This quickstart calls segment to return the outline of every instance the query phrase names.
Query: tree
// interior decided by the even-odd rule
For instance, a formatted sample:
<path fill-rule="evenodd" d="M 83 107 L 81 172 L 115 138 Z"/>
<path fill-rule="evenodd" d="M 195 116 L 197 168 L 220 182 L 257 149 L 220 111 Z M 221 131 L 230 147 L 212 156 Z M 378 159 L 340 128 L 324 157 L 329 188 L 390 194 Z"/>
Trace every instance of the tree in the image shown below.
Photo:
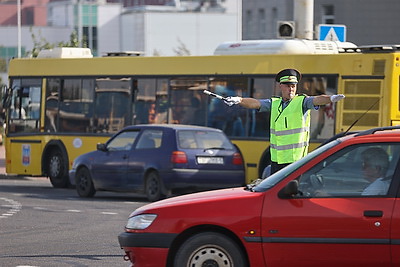
<path fill-rule="evenodd" d="M 189 56 L 191 55 L 190 51 L 182 41 L 178 38 L 179 47 L 178 45 L 178 47 L 173 49 L 176 55 L 179 56 Z"/>
<path fill-rule="evenodd" d="M 66 42 L 59 42 L 55 44 L 53 44 L 49 43 L 46 39 L 41 36 L 41 32 L 39 31 L 37 36 L 33 33 L 32 28 L 30 28 L 32 40 L 34 45 L 32 50 L 27 52 L 27 56 L 32 57 L 37 57 L 40 51 L 46 49 L 51 49 L 55 47 L 80 47 L 79 44 L 78 35 L 76 31 L 75 30 L 71 33 L 70 38 L 70 40 Z M 85 48 L 86 46 L 86 41 L 84 44 Z"/>
<path fill-rule="evenodd" d="M 0 58 L 0 72 L 7 72 L 7 63 L 5 59 L 4 58 Z M 0 80 L 1 82 L 1 77 Z"/>

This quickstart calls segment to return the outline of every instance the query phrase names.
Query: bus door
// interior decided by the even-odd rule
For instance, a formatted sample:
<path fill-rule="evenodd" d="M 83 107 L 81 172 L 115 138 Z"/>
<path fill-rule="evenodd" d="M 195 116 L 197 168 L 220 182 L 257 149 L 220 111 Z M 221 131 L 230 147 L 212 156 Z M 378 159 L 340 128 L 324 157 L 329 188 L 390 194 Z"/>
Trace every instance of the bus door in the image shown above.
<path fill-rule="evenodd" d="M 354 131 L 365 130 L 391 124 L 387 119 L 384 119 L 390 111 L 390 105 L 385 105 L 383 96 L 384 92 L 383 83 L 383 76 L 369 76 L 361 77 L 343 76 L 341 83 L 342 92 L 346 97 L 345 101 L 338 102 L 336 106 L 337 114 L 337 132 L 342 132 L 347 130 Z"/>
<path fill-rule="evenodd" d="M 40 110 L 41 88 L 41 79 L 12 79 L 10 84 L 11 88 L 7 97 L 7 106 L 6 104 L 8 125 L 6 132 L 7 137 L 6 142 L 6 173 L 20 174 L 41 175 L 41 156 L 42 144 L 39 138 L 35 137 L 32 134 L 40 132 Z M 28 132 L 31 136 L 27 136 Z"/>

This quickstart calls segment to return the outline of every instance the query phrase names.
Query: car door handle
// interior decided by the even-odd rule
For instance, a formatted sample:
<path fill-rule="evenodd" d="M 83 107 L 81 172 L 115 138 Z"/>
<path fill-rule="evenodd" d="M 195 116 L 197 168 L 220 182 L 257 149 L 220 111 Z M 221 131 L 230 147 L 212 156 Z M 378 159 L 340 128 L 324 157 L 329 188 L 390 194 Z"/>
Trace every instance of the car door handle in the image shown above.
<path fill-rule="evenodd" d="M 383 211 L 377 210 L 365 210 L 364 212 L 364 216 L 367 217 L 383 217 Z"/>

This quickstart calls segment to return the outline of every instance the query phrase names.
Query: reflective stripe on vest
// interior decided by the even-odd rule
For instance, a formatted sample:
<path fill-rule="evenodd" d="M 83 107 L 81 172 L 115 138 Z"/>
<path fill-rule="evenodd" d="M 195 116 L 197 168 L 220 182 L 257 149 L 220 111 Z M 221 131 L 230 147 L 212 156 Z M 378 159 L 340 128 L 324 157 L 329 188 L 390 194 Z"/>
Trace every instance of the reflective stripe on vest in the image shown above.
<path fill-rule="evenodd" d="M 308 152 L 310 120 L 310 112 L 308 111 L 303 114 L 303 101 L 305 97 L 296 95 L 290 102 L 288 106 L 282 110 L 282 98 L 272 98 L 270 130 L 270 140 L 271 144 L 270 149 L 271 157 L 271 161 L 276 162 L 279 164 L 291 163 L 305 156 Z"/>

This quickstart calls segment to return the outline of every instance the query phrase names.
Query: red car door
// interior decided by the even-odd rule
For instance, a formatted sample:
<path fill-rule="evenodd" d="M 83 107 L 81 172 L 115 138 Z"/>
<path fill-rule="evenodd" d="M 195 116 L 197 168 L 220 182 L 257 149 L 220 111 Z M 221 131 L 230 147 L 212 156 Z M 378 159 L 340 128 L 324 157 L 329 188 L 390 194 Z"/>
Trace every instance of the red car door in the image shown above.
<path fill-rule="evenodd" d="M 400 199 L 397 198 L 395 202 L 395 206 L 393 210 L 393 216 L 391 226 L 391 248 L 392 262 L 392 266 L 400 266 Z"/>
<path fill-rule="evenodd" d="M 346 148 L 309 166 L 303 166 L 305 171 L 295 172 L 296 174 L 284 180 L 267 193 L 262 212 L 262 227 L 263 247 L 266 266 L 391 266 L 391 226 L 392 214 L 395 203 L 395 188 L 391 183 L 398 156 L 392 154 L 399 149 L 391 144 L 376 144 L 370 145 L 357 145 Z M 362 169 L 367 167 L 363 160 L 364 152 L 372 146 L 384 150 L 387 155 L 387 163 L 383 163 L 386 180 L 381 182 L 388 183 L 386 191 L 372 195 L 364 195 L 369 184 Z M 296 185 L 299 191 L 295 196 L 289 196 L 282 193 L 288 183 L 293 180 L 290 185 Z M 373 163 L 383 162 L 374 158 Z M 396 247 L 398 256 L 400 251 Z"/>
<path fill-rule="evenodd" d="M 263 245 L 267 266 L 354 266 L 390 266 L 390 228 L 391 214 L 394 202 L 394 198 L 387 198 L 353 199 L 349 198 L 313 199 L 303 199 L 287 200 L 276 198 L 263 208 L 263 234 L 264 240 Z"/>

